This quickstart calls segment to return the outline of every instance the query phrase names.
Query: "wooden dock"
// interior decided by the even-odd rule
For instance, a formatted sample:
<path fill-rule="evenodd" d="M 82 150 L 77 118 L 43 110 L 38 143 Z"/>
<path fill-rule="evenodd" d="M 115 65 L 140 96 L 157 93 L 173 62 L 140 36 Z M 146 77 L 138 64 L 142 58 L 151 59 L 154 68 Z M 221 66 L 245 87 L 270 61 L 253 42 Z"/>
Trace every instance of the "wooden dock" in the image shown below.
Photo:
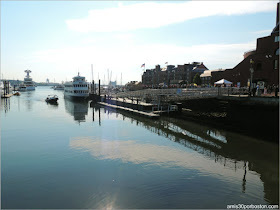
<path fill-rule="evenodd" d="M 5 94 L 7 95 L 2 95 L 1 98 L 9 98 L 14 95 L 12 94 Z"/>
<path fill-rule="evenodd" d="M 151 118 L 159 118 L 160 116 L 160 115 L 149 112 L 147 112 L 136 110 L 130 108 L 114 105 L 102 102 L 98 102 L 98 104 L 104 106 L 112 108 L 117 110 L 121 110 L 133 113 L 139 115 Z"/>

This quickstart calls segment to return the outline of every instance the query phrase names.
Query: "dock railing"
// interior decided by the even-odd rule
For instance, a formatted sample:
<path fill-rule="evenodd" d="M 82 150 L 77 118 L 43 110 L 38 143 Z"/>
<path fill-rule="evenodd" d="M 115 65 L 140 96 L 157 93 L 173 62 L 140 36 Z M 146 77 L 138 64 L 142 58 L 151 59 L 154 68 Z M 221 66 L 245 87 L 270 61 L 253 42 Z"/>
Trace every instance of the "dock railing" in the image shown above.
<path fill-rule="evenodd" d="M 214 98 L 219 96 L 234 95 L 239 96 L 248 94 L 248 88 L 226 87 L 211 87 L 207 88 L 183 88 L 161 89 L 147 89 L 135 91 L 120 92 L 116 94 L 116 97 L 121 98 L 136 98 L 142 101 L 158 101 L 159 99 L 162 101 L 174 101 L 191 99 L 208 98 Z"/>

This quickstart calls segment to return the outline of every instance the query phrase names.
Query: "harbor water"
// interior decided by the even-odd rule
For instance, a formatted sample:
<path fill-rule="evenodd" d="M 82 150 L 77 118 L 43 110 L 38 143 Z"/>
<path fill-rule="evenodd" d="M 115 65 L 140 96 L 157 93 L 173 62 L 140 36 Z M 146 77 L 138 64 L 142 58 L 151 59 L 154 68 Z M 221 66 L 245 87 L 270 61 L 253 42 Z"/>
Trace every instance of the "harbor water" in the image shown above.
<path fill-rule="evenodd" d="M 118 209 L 173 208 L 189 209 L 198 208 L 225 208 L 232 204 L 279 204 L 279 144 L 262 141 L 236 133 L 225 131 L 217 127 L 209 127 L 188 121 L 165 117 L 158 120 L 153 120 L 97 106 L 90 107 L 88 102 L 81 102 L 64 99 L 62 91 L 53 90 L 49 87 L 37 87 L 35 91 L 22 92 L 20 96 L 16 96 L 6 99 L 1 99 L 1 207 L 5 209 L 59 209 L 114 208 Z M 58 104 L 47 104 L 44 99 L 50 94 L 55 94 L 59 96 Z"/>

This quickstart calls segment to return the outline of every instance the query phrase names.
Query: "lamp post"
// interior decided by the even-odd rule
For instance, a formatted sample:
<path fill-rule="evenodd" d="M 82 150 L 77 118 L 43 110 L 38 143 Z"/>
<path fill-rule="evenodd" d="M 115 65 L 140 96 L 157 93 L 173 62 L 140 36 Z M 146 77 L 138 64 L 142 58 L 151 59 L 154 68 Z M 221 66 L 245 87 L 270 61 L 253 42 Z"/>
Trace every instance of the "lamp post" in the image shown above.
<path fill-rule="evenodd" d="M 250 82 L 249 91 L 251 96 L 252 88 L 252 83 L 254 70 L 253 67 L 254 62 L 251 58 L 250 61 Z"/>

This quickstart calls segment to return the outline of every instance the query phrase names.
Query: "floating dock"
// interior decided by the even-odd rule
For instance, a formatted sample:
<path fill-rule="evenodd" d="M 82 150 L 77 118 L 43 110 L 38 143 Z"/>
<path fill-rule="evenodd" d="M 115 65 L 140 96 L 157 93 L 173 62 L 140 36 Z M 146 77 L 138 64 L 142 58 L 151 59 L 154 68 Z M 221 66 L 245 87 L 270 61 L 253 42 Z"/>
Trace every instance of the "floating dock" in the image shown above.
<path fill-rule="evenodd" d="M 2 95 L 1 98 L 9 98 L 14 95 L 12 94 L 5 94 L 7 95 Z"/>
<path fill-rule="evenodd" d="M 160 116 L 159 114 L 155 114 L 150 112 L 146 112 L 132 109 L 133 108 L 129 108 L 115 105 L 102 102 L 98 102 L 98 104 L 104 106 L 112 108 L 117 110 L 121 110 L 133 113 L 139 115 L 151 118 L 159 118 Z"/>

